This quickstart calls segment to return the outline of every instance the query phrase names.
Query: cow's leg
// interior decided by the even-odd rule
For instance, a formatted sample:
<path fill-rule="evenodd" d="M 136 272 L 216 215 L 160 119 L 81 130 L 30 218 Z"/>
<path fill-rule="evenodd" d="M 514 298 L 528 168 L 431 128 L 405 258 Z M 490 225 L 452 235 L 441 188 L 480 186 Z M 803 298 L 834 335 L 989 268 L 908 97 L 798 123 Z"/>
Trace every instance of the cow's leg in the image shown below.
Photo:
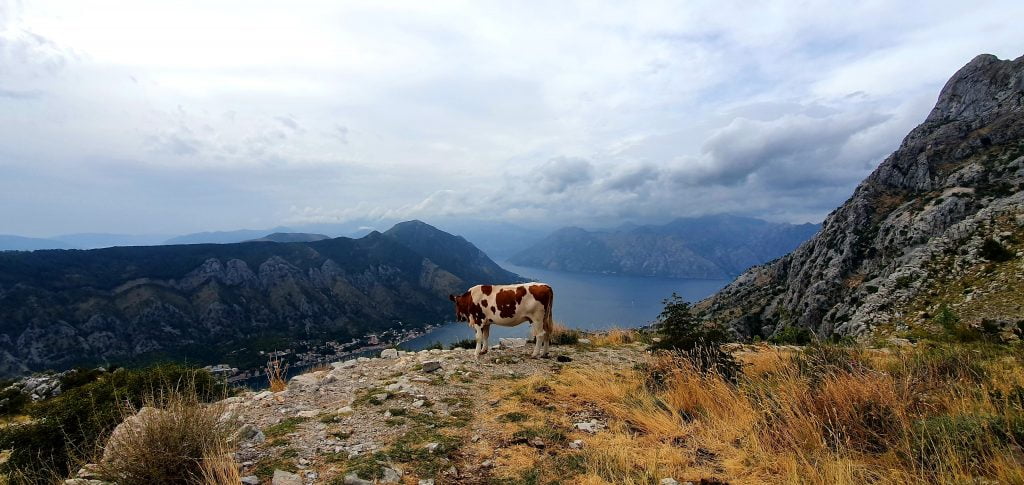
<path fill-rule="evenodd" d="M 534 350 L 531 355 L 534 358 L 540 357 L 542 354 L 542 349 L 545 339 L 546 333 L 543 326 L 540 322 L 531 322 L 533 329 L 534 336 L 535 340 L 535 346 Z"/>
<path fill-rule="evenodd" d="M 475 350 L 475 354 L 477 358 L 481 355 L 487 351 L 484 348 L 482 351 L 482 345 L 484 342 L 483 335 L 482 326 L 474 326 L 475 330 L 476 345 Z"/>
<path fill-rule="evenodd" d="M 544 357 L 548 356 L 549 352 L 550 343 L 551 337 L 551 333 L 549 332 L 545 332 L 544 335 L 544 346 L 542 354 L 543 358 Z"/>
<path fill-rule="evenodd" d="M 482 328 L 483 346 L 482 353 L 486 354 L 489 349 L 489 341 L 488 343 L 489 336 L 489 332 L 490 326 L 485 324 Z"/>

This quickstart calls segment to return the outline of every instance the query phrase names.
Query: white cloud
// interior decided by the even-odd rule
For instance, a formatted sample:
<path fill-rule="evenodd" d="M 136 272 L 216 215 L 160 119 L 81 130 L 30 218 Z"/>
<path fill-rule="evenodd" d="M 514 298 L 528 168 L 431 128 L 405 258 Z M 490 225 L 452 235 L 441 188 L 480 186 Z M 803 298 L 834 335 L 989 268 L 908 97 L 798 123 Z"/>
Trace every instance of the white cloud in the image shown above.
<path fill-rule="evenodd" d="M 0 1 L 0 232 L 42 235 L 80 231 L 141 232 L 160 213 L 160 232 L 182 232 L 299 222 L 449 215 L 566 223 L 650 219 L 726 211 L 797 221 L 818 219 L 848 195 L 853 186 L 925 116 L 944 80 L 981 51 L 1016 58 L 1024 37 L 1018 25 L 1024 5 L 1013 1 L 930 3 L 927 9 L 910 2 L 643 2 L 437 2 L 315 1 L 292 5 L 235 0 L 220 2 Z"/>

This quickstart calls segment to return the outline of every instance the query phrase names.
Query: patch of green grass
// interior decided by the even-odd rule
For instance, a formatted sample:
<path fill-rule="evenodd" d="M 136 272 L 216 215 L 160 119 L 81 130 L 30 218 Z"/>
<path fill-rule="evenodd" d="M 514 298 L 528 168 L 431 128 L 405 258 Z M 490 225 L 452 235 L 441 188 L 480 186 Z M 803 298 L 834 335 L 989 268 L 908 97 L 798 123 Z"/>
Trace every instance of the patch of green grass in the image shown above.
<path fill-rule="evenodd" d="M 263 480 L 268 480 L 273 476 L 274 470 L 278 469 L 294 473 L 297 469 L 294 463 L 289 460 L 283 459 L 279 457 L 267 457 L 257 462 L 252 472 L 252 474 Z"/>
<path fill-rule="evenodd" d="M 498 419 L 501 422 L 509 423 L 513 423 L 525 421 L 529 417 L 527 414 L 520 412 L 511 412 L 499 416 Z"/>
<path fill-rule="evenodd" d="M 276 424 L 269 426 L 263 430 L 264 435 L 269 438 L 279 437 L 296 431 L 299 424 L 300 424 L 308 420 L 308 418 L 294 417 L 289 417 Z"/>
<path fill-rule="evenodd" d="M 561 430 L 552 426 L 533 426 L 529 427 L 525 427 L 514 433 L 511 441 L 514 443 L 527 443 L 532 440 L 539 439 L 543 441 L 545 445 L 560 444 L 565 444 L 568 440 L 566 434 Z"/>
<path fill-rule="evenodd" d="M 449 466 L 452 459 L 463 443 L 463 438 L 443 433 L 436 428 L 420 425 L 414 427 L 403 435 L 396 439 L 386 453 L 388 457 L 394 461 L 407 464 L 416 474 L 423 476 L 431 476 L 436 475 Z M 432 452 L 425 447 L 429 443 L 438 443 L 437 448 Z"/>
<path fill-rule="evenodd" d="M 354 473 L 359 477 L 366 480 L 374 480 L 382 478 L 384 466 L 380 462 L 387 462 L 388 456 L 380 452 L 371 454 L 362 454 L 352 458 L 347 459 L 345 466 L 345 474 Z"/>
<path fill-rule="evenodd" d="M 318 418 L 320 422 L 327 424 L 336 423 L 341 421 L 343 417 L 341 414 L 335 413 L 329 413 L 322 415 Z"/>
<path fill-rule="evenodd" d="M 376 398 L 373 396 L 380 394 L 385 394 L 384 389 L 377 387 L 365 389 L 359 392 L 352 402 L 352 407 L 356 407 L 370 405 L 380 405 L 384 402 Z"/>
<path fill-rule="evenodd" d="M 297 450 L 293 448 L 288 448 L 284 450 L 283 449 L 279 456 L 282 458 L 294 458 L 298 456 L 298 450 Z"/>

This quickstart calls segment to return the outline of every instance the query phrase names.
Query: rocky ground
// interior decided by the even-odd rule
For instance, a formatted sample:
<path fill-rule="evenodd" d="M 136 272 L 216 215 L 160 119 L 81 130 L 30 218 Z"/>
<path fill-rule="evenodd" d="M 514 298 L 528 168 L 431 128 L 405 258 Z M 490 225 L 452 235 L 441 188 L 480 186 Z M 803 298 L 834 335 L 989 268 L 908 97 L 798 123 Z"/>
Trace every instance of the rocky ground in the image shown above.
<path fill-rule="evenodd" d="M 606 364 L 621 368 L 641 359 L 644 353 L 641 346 L 598 348 L 586 344 L 554 347 L 550 358 L 532 359 L 523 339 L 505 339 L 477 361 L 471 350 L 384 351 L 381 358 L 346 361 L 293 378 L 284 392 L 250 392 L 227 399 L 224 404 L 242 423 L 236 460 L 243 465 L 243 483 L 299 484 L 322 483 L 489 483 L 497 452 L 504 446 L 525 445 L 540 449 L 553 445 L 540 436 L 525 436 L 512 442 L 495 442 L 487 427 L 493 425 L 493 419 L 482 419 L 497 412 L 501 404 L 497 391 L 517 380 L 548 376 L 566 367 Z M 582 417 L 565 433 L 582 435 L 603 424 Z M 562 445 L 580 445 L 571 438 Z"/>

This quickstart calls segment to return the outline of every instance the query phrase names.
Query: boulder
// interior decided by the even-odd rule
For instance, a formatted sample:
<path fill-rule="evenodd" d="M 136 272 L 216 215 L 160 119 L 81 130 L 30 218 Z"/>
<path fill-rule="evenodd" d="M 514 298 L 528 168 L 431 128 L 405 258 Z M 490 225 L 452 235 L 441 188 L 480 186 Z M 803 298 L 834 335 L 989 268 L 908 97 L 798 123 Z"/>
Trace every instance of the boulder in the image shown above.
<path fill-rule="evenodd" d="M 397 349 L 389 348 L 390 349 L 385 349 L 381 351 L 380 357 L 387 359 L 398 359 L 398 353 Z"/>
<path fill-rule="evenodd" d="M 343 483 L 345 485 L 373 485 L 372 481 L 362 479 L 354 473 L 350 473 L 344 476 Z"/>
<path fill-rule="evenodd" d="M 300 476 L 296 474 L 281 470 L 275 468 L 272 479 L 271 485 L 304 485 Z"/>
<path fill-rule="evenodd" d="M 424 361 L 422 364 L 422 370 L 425 372 L 433 372 L 437 370 L 441 369 L 441 363 L 438 361 L 433 360 L 429 361 Z"/>
<path fill-rule="evenodd" d="M 527 343 L 525 338 L 499 338 L 499 346 L 502 348 L 516 348 L 525 347 L 526 343 Z"/>

